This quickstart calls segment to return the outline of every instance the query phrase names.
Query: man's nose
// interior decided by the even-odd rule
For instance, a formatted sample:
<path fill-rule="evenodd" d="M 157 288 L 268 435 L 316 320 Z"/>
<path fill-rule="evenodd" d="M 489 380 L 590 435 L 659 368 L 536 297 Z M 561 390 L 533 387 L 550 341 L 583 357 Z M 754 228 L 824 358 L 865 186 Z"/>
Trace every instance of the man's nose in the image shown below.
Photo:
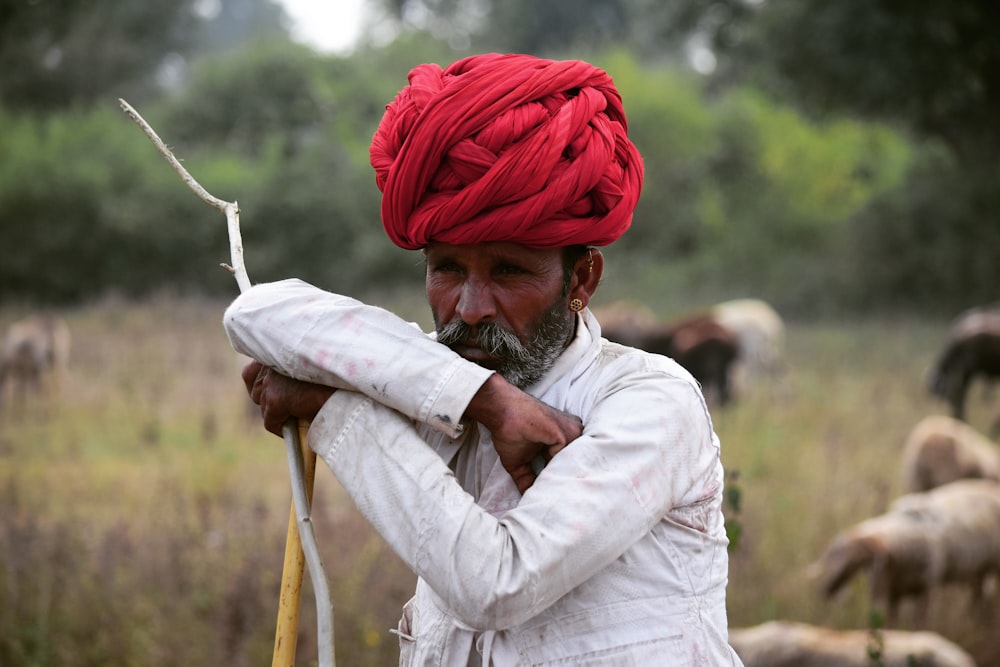
<path fill-rule="evenodd" d="M 485 281 L 475 280 L 468 280 L 463 284 L 456 312 L 466 324 L 473 326 L 483 322 L 492 321 L 496 315 L 496 306 L 494 296 L 491 288 Z"/>

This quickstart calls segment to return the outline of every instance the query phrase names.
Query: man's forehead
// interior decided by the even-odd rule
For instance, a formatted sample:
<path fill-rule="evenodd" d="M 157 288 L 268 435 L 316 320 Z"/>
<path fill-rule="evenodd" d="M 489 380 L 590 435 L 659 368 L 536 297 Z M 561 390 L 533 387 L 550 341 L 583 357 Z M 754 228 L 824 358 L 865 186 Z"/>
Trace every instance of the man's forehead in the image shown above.
<path fill-rule="evenodd" d="M 424 252 L 429 259 L 449 258 L 482 261 L 511 260 L 541 262 L 553 260 L 560 260 L 562 253 L 562 248 L 539 249 L 512 242 L 485 242 L 476 244 L 460 245 L 435 242 L 431 242 L 424 248 Z"/>

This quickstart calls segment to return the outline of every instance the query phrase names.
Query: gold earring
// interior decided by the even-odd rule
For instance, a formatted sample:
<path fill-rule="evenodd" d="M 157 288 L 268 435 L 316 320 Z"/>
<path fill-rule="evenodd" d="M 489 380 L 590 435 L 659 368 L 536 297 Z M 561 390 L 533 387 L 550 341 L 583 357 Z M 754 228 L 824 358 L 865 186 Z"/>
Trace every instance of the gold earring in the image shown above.
<path fill-rule="evenodd" d="M 569 303 L 569 310 L 572 312 L 578 312 L 583 309 L 584 305 L 583 301 L 578 298 L 573 298 Z"/>
<path fill-rule="evenodd" d="M 593 267 L 594 263 L 591 249 L 588 249 L 588 272 L 591 273 L 593 272 Z"/>

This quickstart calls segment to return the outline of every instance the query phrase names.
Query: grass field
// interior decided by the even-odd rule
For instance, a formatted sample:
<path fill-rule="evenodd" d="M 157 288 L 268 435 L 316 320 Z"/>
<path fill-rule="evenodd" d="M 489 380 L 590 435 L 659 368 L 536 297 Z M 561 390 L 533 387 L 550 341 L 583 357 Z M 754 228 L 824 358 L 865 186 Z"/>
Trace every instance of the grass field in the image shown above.
<path fill-rule="evenodd" d="M 269 665 L 289 499 L 283 445 L 255 423 L 238 375 L 242 363 L 230 349 L 220 326 L 223 303 L 163 297 L 138 305 L 109 301 L 64 313 L 74 336 L 71 374 L 59 396 L 0 413 L 0 662 L 3 666 L 196 665 Z M 946 322 L 893 321 L 789 322 L 788 342 L 789 374 L 782 387 L 747 389 L 734 407 L 714 415 L 727 466 L 742 503 L 730 516 L 742 526 L 742 537 L 731 556 L 730 619 L 734 627 L 779 617 L 841 627 L 868 627 L 866 582 L 859 580 L 839 599 L 823 601 L 805 572 L 838 530 L 883 510 L 899 490 L 899 453 L 905 433 L 924 415 L 944 410 L 924 389 L 924 375 L 945 333 Z M 314 519 L 335 606 L 337 659 L 347 667 L 396 664 L 396 638 L 388 633 L 413 586 L 413 577 L 361 519 L 322 464 L 317 476 Z M 988 621 L 968 612 L 963 591 L 947 591 L 928 624 L 969 649 L 983 665 L 1000 664 L 1000 644 Z M 306 588 L 299 644 L 299 665 L 314 664 L 316 654 L 311 591 Z M 969 420 L 983 431 L 1000 411 L 1000 401 L 987 402 L 975 391 Z M 421 299 L 392 299 L 414 320 L 423 312 Z M 3 312 L 1 326 L 17 313 Z"/>

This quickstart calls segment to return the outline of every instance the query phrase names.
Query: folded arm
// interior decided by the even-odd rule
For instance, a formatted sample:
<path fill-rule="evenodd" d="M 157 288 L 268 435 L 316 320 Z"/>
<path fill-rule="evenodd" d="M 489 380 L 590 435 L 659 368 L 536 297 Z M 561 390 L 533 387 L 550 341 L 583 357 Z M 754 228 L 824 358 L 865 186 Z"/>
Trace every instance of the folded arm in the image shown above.
<path fill-rule="evenodd" d="M 502 463 L 522 493 L 534 482 L 536 475 L 531 465 L 541 451 L 548 460 L 581 434 L 580 418 L 560 412 L 520 391 L 495 374 L 489 378 L 474 396 L 467 411 L 470 417 L 486 426 L 492 433 L 494 445 Z M 300 381 L 283 375 L 253 360 L 243 369 L 243 378 L 251 399 L 260 406 L 265 429 L 281 437 L 284 424 L 291 418 L 303 419 L 310 422 L 336 390 L 328 386 Z"/>
<path fill-rule="evenodd" d="M 225 327 L 235 348 L 253 359 L 242 372 L 250 398 L 260 405 L 266 430 L 281 436 L 283 424 L 292 417 L 311 421 L 336 387 L 361 393 L 418 421 L 426 422 L 453 437 L 460 432 L 460 420 L 464 415 L 482 424 L 490 431 L 502 463 L 522 492 L 536 479 L 531 464 L 541 450 L 549 459 L 581 433 L 580 419 L 555 410 L 506 382 L 503 378 L 464 359 L 390 313 L 349 298 L 321 291 L 296 279 L 257 286 L 242 294 L 225 313 Z"/>
<path fill-rule="evenodd" d="M 224 327 L 235 350 L 284 375 L 310 383 L 360 392 L 385 405 L 454 437 L 462 432 L 460 421 L 474 395 L 493 372 L 467 361 L 411 324 L 384 309 L 364 304 L 354 299 L 324 291 L 295 279 L 253 286 L 237 297 L 224 314 Z"/>

